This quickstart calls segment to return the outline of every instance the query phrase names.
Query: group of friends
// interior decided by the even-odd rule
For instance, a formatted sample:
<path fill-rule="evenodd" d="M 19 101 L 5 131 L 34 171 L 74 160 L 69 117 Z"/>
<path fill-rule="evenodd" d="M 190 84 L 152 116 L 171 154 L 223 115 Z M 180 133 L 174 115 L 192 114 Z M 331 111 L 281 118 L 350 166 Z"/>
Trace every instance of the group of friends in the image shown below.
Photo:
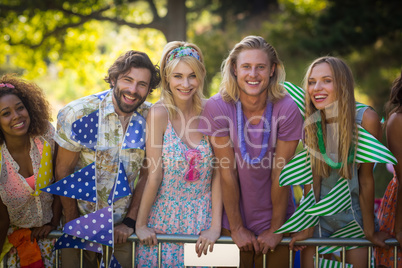
<path fill-rule="evenodd" d="M 153 64 L 145 53 L 132 50 L 120 56 L 108 70 L 105 80 L 110 86 L 108 90 L 73 101 L 59 111 L 56 130 L 51 124 L 50 106 L 39 86 L 7 73 L 0 80 L 0 146 L 1 151 L 0 202 L 0 247 L 9 267 L 55 267 L 55 248 L 61 248 L 61 267 L 78 267 L 80 260 L 79 248 L 84 248 L 84 267 L 114 267 L 104 263 L 107 250 L 112 261 L 123 267 L 132 267 L 132 243 L 126 240 L 135 233 L 141 242 L 135 248 L 135 267 L 157 267 L 158 242 L 156 234 L 186 234 L 199 235 L 195 250 L 199 257 L 213 250 L 214 244 L 220 236 L 231 236 L 240 250 L 240 267 L 262 267 L 265 260 L 267 267 L 289 267 L 289 248 L 301 251 L 301 267 L 314 267 L 315 247 L 298 245 L 297 241 L 315 237 L 364 237 L 376 245 L 375 259 L 377 267 L 392 267 L 394 253 L 385 244 L 386 239 L 394 237 L 402 244 L 402 199 L 398 185 L 402 177 L 402 147 L 400 130 L 402 126 L 402 83 L 400 75 L 393 84 L 386 108 L 385 129 L 388 149 L 380 143 L 383 131 L 379 116 L 372 108 L 355 101 L 353 74 L 343 59 L 328 56 L 315 59 L 307 70 L 302 88 L 285 81 L 284 67 L 274 47 L 258 36 L 248 36 L 236 44 L 222 64 L 222 80 L 219 92 L 207 100 L 203 95 L 206 72 L 202 51 L 195 44 L 179 41 L 169 42 L 164 48 L 159 67 Z M 388 187 L 377 219 L 374 213 L 374 185 L 373 168 L 375 162 L 394 164 L 394 177 Z M 162 243 L 162 267 L 183 267 L 183 243 Z M 353 247 L 346 251 L 346 262 L 356 267 L 368 267 L 367 248 Z M 295 207 L 291 185 L 303 184 L 304 196 L 299 207 Z M 146 101 L 147 96 L 158 86 L 161 91 L 160 100 L 152 105 Z M 336 252 L 324 247 L 320 253 L 320 267 L 329 266 L 328 253 Z M 48 238 L 49 232 L 60 229 L 64 235 L 58 240 Z M 289 246 L 278 245 L 285 236 L 292 238 Z M 401 252 L 398 248 L 398 267 L 402 267 Z M 304 148 L 295 156 L 300 141 Z M 82 241 L 82 245 L 71 246 L 73 241 Z"/>

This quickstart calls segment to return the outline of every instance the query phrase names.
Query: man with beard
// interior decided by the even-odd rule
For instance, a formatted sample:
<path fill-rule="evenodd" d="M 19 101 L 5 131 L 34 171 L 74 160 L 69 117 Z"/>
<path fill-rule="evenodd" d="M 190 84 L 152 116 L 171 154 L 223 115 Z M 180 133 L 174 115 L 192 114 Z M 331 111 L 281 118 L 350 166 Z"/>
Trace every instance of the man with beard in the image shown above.
<path fill-rule="evenodd" d="M 62 199 L 63 209 L 66 223 L 104 208 L 111 207 L 113 215 L 114 256 L 123 267 L 131 267 L 131 243 L 127 243 L 127 239 L 134 231 L 137 212 L 147 174 L 143 164 L 145 153 L 145 119 L 150 105 L 144 102 L 147 96 L 160 82 L 159 70 L 158 66 L 153 65 L 148 56 L 144 53 L 136 51 L 129 51 L 117 59 L 108 70 L 108 74 L 104 80 L 111 85 L 111 89 L 103 92 L 81 98 L 70 103 L 60 110 L 58 115 L 57 132 L 54 139 L 59 145 L 56 161 L 55 174 L 56 181 L 73 181 L 78 175 L 83 176 L 76 183 L 71 185 L 71 190 L 84 188 L 91 179 L 95 181 L 95 186 L 88 190 L 93 192 L 93 201 L 66 194 Z M 79 250 L 71 248 L 62 248 L 62 255 L 63 267 L 79 267 Z M 84 267 L 98 267 L 99 254 L 91 251 L 84 251 Z M 128 187 L 117 189 L 124 182 Z M 123 188 L 128 192 L 122 195 Z M 86 180 L 84 174 L 91 177 Z M 95 228 L 95 225 L 84 228 Z M 69 192 L 66 187 L 65 193 Z"/>

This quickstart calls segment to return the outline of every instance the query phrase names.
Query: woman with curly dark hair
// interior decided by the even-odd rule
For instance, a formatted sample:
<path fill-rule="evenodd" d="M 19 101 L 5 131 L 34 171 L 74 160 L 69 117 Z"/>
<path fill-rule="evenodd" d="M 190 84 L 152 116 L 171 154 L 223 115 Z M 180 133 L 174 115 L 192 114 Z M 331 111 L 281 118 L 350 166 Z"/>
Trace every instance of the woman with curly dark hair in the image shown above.
<path fill-rule="evenodd" d="M 32 265 L 36 267 L 54 267 L 55 258 L 52 253 L 53 240 L 46 239 L 49 233 L 59 225 L 61 213 L 61 204 L 59 198 L 40 190 L 53 182 L 53 166 L 52 161 L 55 150 L 55 144 L 53 140 L 54 128 L 49 122 L 51 118 L 50 108 L 41 89 L 35 84 L 12 75 L 7 74 L 0 79 L 0 190 L 0 248 L 3 248 L 0 260 L 7 253 L 7 267 L 22 267 Z"/>

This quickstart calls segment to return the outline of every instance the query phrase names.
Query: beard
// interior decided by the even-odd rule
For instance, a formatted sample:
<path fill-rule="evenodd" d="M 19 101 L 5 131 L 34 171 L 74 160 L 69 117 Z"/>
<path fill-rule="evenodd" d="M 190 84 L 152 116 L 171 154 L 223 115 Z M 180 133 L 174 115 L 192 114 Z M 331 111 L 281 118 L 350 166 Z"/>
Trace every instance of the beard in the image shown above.
<path fill-rule="evenodd" d="M 135 111 L 145 100 L 147 96 L 148 95 L 142 96 L 137 93 L 131 94 L 127 92 L 121 91 L 119 87 L 116 86 L 113 90 L 114 97 L 118 107 L 122 112 L 127 113 L 131 113 Z M 127 104 L 122 101 L 123 95 L 127 95 L 136 99 L 135 103 L 131 104 Z"/>

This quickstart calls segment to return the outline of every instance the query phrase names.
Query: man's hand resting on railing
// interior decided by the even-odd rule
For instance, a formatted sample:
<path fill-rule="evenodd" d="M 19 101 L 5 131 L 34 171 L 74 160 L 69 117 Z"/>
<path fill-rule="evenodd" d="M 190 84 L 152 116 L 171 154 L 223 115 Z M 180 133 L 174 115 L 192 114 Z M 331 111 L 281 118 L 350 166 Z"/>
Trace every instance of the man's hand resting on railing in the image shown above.
<path fill-rule="evenodd" d="M 274 230 L 270 229 L 264 231 L 257 237 L 257 241 L 263 254 L 267 254 L 269 250 L 273 252 L 278 244 L 281 242 L 283 235 L 281 234 L 276 234 L 275 235 Z"/>
<path fill-rule="evenodd" d="M 203 252 L 205 256 L 206 255 L 209 247 L 209 251 L 212 252 L 214 244 L 216 241 L 220 236 L 220 229 L 216 230 L 215 230 L 211 228 L 201 232 L 199 237 L 196 243 L 195 249 L 198 256 L 199 258 Z"/>
<path fill-rule="evenodd" d="M 129 227 L 124 224 L 119 224 L 114 227 L 114 243 L 123 243 L 127 242 L 128 237 L 132 235 L 134 233 L 134 229 Z"/>
<path fill-rule="evenodd" d="M 254 233 L 242 226 L 241 228 L 231 230 L 231 236 L 234 243 L 239 247 L 240 251 L 251 251 L 254 249 L 256 253 L 260 252 L 260 248 Z"/>

